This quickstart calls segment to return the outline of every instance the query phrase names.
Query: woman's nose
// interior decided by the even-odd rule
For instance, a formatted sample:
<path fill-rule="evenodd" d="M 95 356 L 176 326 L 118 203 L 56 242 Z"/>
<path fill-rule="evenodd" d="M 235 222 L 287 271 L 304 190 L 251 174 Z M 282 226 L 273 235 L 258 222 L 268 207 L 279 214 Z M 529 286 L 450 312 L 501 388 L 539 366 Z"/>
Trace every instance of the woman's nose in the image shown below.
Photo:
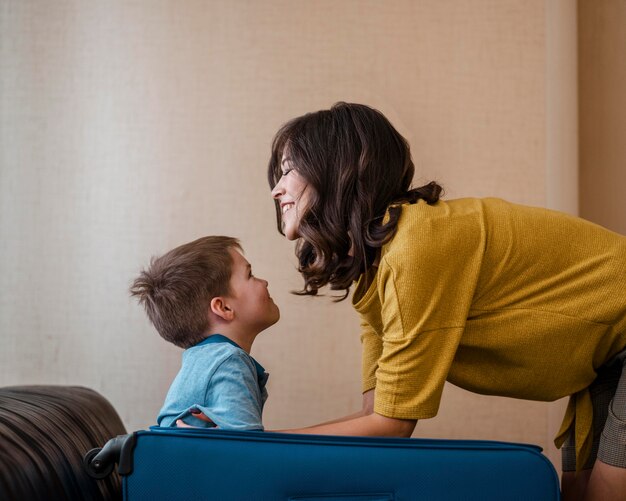
<path fill-rule="evenodd" d="M 286 192 L 285 191 L 282 185 L 282 177 L 272 190 L 271 193 L 272 198 L 277 199 L 282 195 Z"/>

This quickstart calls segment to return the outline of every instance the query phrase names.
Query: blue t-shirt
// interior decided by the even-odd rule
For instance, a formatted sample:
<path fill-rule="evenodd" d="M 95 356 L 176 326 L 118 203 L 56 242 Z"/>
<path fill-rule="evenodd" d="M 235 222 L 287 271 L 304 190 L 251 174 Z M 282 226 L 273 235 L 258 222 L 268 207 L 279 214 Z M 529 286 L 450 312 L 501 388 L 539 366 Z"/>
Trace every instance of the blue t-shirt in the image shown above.
<path fill-rule="evenodd" d="M 191 409 L 196 408 L 210 418 L 219 428 L 229 430 L 263 430 L 262 417 L 263 406 L 267 398 L 266 382 L 269 376 L 260 364 L 234 342 L 222 335 L 214 334 L 183 352 L 181 368 L 171 385 L 157 419 L 158 424 L 163 427 L 176 426 L 176 420 L 181 419 L 189 425 L 201 427 L 211 427 L 212 425 L 191 415 Z"/>

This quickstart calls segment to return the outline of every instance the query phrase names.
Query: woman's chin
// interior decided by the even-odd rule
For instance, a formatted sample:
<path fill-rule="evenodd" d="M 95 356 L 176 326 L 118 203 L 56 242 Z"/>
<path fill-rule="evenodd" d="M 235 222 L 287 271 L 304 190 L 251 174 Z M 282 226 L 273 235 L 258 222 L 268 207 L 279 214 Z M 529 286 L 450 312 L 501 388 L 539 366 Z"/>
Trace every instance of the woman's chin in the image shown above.
<path fill-rule="evenodd" d="M 298 229 L 293 228 L 290 226 L 286 225 L 283 229 L 284 234 L 286 239 L 292 241 L 298 239 L 300 236 L 297 230 Z"/>

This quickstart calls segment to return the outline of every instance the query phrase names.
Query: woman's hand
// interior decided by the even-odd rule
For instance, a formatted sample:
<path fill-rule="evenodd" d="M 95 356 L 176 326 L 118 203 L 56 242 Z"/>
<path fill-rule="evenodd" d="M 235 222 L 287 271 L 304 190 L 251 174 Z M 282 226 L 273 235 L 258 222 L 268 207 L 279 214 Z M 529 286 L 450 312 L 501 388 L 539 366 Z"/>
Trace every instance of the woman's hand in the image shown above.
<path fill-rule="evenodd" d="M 199 428 L 186 423 L 181 419 L 177 419 L 176 422 L 176 427 L 183 428 Z"/>
<path fill-rule="evenodd" d="M 196 412 L 191 411 L 191 415 L 194 417 L 201 420 L 213 425 L 212 428 L 217 428 L 217 425 L 207 416 L 200 411 Z M 200 428 L 195 426 L 185 423 L 181 418 L 176 421 L 176 426 L 182 428 Z"/>

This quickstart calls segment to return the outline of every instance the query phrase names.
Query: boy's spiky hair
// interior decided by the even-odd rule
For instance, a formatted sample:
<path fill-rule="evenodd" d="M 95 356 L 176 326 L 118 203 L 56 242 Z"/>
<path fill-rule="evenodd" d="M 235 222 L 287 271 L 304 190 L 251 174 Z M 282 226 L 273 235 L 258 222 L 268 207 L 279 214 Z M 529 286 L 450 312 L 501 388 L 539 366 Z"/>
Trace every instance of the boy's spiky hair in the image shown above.
<path fill-rule="evenodd" d="M 148 268 L 143 270 L 134 281 L 130 289 L 131 296 L 138 298 L 139 304 L 143 305 L 151 322 L 163 338 L 182 348 L 187 348 L 200 342 L 207 336 L 209 329 L 209 309 L 212 298 L 229 294 L 229 284 L 233 262 L 229 250 L 233 248 L 241 250 L 240 242 L 235 238 L 223 236 L 208 236 L 180 246 L 159 257 L 153 257 Z"/>

